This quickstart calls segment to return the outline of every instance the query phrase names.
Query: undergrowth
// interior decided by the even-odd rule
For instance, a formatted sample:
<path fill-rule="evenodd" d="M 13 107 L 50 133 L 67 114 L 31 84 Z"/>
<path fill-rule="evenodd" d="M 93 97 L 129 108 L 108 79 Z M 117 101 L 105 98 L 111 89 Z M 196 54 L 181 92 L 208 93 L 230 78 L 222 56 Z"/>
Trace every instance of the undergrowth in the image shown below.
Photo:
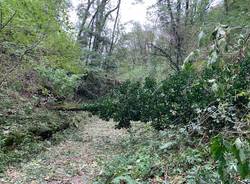
<path fill-rule="evenodd" d="M 82 104 L 82 109 L 98 115 L 105 120 L 113 119 L 118 122 L 117 128 L 130 128 L 133 121 L 149 122 L 155 133 L 152 137 L 145 132 L 136 137 L 137 142 L 130 141 L 126 146 L 126 151 L 111 164 L 106 164 L 104 173 L 100 178 L 100 183 L 169 183 L 177 183 L 184 183 L 239 183 L 250 177 L 249 150 L 249 131 L 250 123 L 249 119 L 250 97 L 250 58 L 247 54 L 247 45 L 241 45 L 244 36 L 236 37 L 232 44 L 226 41 L 231 29 L 226 26 L 218 26 L 212 34 L 213 46 L 205 61 L 196 61 L 192 59 L 192 53 L 186 58 L 182 70 L 159 82 L 152 78 L 146 78 L 143 82 L 126 81 L 107 96 L 92 104 Z M 202 64 L 196 69 L 198 62 Z M 197 53 L 201 53 L 200 49 Z"/>
<path fill-rule="evenodd" d="M 219 131 L 225 127 L 230 127 L 234 126 L 233 122 L 243 120 L 246 116 L 248 110 L 249 96 L 249 82 L 250 60 L 249 58 L 238 64 L 225 64 L 223 67 L 219 66 L 214 66 L 207 68 L 201 73 L 197 73 L 191 66 L 177 74 L 173 75 L 159 84 L 152 78 L 147 78 L 144 83 L 127 81 L 117 88 L 108 96 L 93 104 L 83 105 L 83 108 L 99 115 L 105 119 L 113 118 L 114 120 L 119 122 L 118 127 L 130 127 L 130 121 L 144 121 L 142 122 L 154 121 L 153 125 L 157 130 L 166 128 L 172 124 L 187 124 L 193 122 L 207 124 L 209 130 Z M 206 120 L 202 121 L 203 116 L 208 116 Z M 229 114 L 223 114 L 225 110 Z"/>
<path fill-rule="evenodd" d="M 30 158 L 31 155 L 35 155 L 42 151 L 52 143 L 60 142 L 58 141 L 61 140 L 55 137 L 60 137 L 59 134 L 73 125 L 75 121 L 73 118 L 72 114 L 67 113 L 63 112 L 55 112 L 47 110 L 46 108 L 36 107 L 38 100 L 34 95 L 32 100 L 21 96 L 18 92 L 7 90 L 1 90 L 0 93 L 0 150 L 0 172 L 4 171 L 6 167 L 10 164 L 18 163 L 26 159 Z"/>
<path fill-rule="evenodd" d="M 186 183 L 190 184 L 201 183 L 220 183 L 221 181 L 220 175 L 217 171 L 217 163 L 211 156 L 210 149 L 215 149 L 209 143 L 208 139 L 202 138 L 198 139 L 190 136 L 190 134 L 184 126 L 173 126 L 168 129 L 169 130 L 159 131 L 154 130 L 150 124 L 145 124 L 134 122 L 129 130 L 129 136 L 120 142 L 119 143 L 122 153 L 114 158 L 112 161 L 103 161 L 99 163 L 104 169 L 96 180 L 95 184 L 118 184 L 122 183 L 133 184 L 169 183 Z M 238 163 L 233 154 L 228 152 L 225 156 L 226 161 L 224 166 L 227 179 L 225 183 L 237 183 L 250 181 L 248 180 L 240 180 L 237 165 Z M 241 154 L 245 156 L 249 160 L 249 147 L 241 150 Z M 229 138 L 227 138 L 228 143 L 235 145 Z M 249 144 L 242 140 L 242 145 L 246 146 Z"/>

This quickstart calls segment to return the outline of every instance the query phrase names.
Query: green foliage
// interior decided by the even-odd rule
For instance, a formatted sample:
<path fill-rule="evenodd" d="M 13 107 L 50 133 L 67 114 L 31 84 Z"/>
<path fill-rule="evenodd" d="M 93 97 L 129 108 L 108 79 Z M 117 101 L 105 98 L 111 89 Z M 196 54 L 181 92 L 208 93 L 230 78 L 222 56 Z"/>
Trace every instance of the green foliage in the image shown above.
<path fill-rule="evenodd" d="M 237 178 L 244 179 L 249 177 L 249 142 L 241 138 L 226 139 L 217 135 L 212 141 L 210 150 L 216 164 L 210 159 L 207 145 L 211 136 L 219 133 L 223 134 L 223 130 L 237 130 L 249 126 L 250 84 L 250 68 L 249 47 L 247 43 L 249 36 L 248 26 L 250 14 L 245 0 L 229 1 L 229 10 L 226 16 L 221 16 L 224 12 L 220 6 L 206 12 L 209 1 L 196 1 L 196 15 L 192 15 L 197 22 L 190 26 L 185 26 L 188 30 L 184 31 L 181 24 L 177 26 L 180 39 L 186 40 L 181 47 L 184 56 L 192 46 L 192 32 L 196 32 L 201 23 L 206 25 L 206 31 L 201 31 L 198 38 L 198 44 L 200 48 L 192 52 L 184 61 L 183 70 L 159 81 L 163 73 L 172 73 L 164 70 L 161 56 L 153 56 L 148 43 L 156 43 L 161 46 L 166 57 L 170 51 L 170 59 L 174 58 L 177 52 L 172 44 L 165 45 L 166 38 L 164 30 L 158 35 L 149 29 L 144 30 L 140 27 L 118 40 L 121 46 L 114 49 L 114 54 L 104 59 L 101 53 L 82 51 L 75 41 L 68 19 L 68 0 L 6 0 L 0 2 L 1 23 L 0 27 L 1 55 L 1 72 L 11 72 L 13 63 L 20 67 L 16 73 L 23 73 L 24 68 L 32 69 L 36 65 L 36 70 L 41 78 L 43 89 L 50 91 L 56 96 L 72 99 L 79 80 L 84 72 L 84 67 L 80 61 L 81 57 L 92 59 L 92 64 L 98 66 L 101 62 L 107 69 L 117 65 L 113 62 L 117 60 L 121 61 L 118 73 L 122 73 L 121 78 L 131 78 L 136 81 L 126 81 L 109 95 L 92 104 L 83 104 L 82 109 L 90 111 L 106 120 L 113 119 L 118 122 L 118 128 L 130 128 L 133 121 L 151 122 L 153 128 L 162 131 L 156 131 L 146 125 L 142 130 L 148 130 L 135 137 L 136 133 L 129 129 L 130 137 L 120 145 L 127 151 L 109 163 L 105 163 L 105 169 L 101 176 L 97 179 L 99 183 L 151 183 L 155 182 L 164 183 L 167 178 L 174 183 L 181 182 L 190 183 L 233 183 Z M 23 81 L 19 80 L 8 86 L 11 90 L 22 91 L 34 99 L 28 101 L 14 93 L 0 91 L 0 172 L 9 164 L 20 161 L 43 150 L 48 142 L 44 141 L 51 138 L 60 141 L 60 135 L 53 138 L 54 134 L 67 128 L 70 124 L 70 120 L 67 114 L 60 112 L 53 112 L 34 106 L 39 106 L 38 97 L 24 90 Z M 220 24 L 211 32 L 215 24 L 219 20 Z M 120 68 L 131 71 L 125 73 Z M 238 26 L 231 29 L 228 25 Z M 159 7 L 166 12 L 166 7 Z M 145 78 L 146 74 L 153 78 Z M 214 172 L 217 166 L 218 173 Z M 195 12 L 185 12 L 191 14 Z"/>
<path fill-rule="evenodd" d="M 4 20 L 9 17 L 14 13 L 16 13 L 13 19 L 6 28 L 1 31 L 1 33 L 4 37 L 6 41 L 14 42 L 19 45 L 24 45 L 26 46 L 31 45 L 35 42 L 39 42 L 39 40 L 44 38 L 48 35 L 53 35 L 60 34 L 59 31 L 63 29 L 61 29 L 61 22 L 58 18 L 59 13 L 63 19 L 62 11 L 66 9 L 65 1 L 53 1 L 49 0 L 41 1 L 37 0 L 33 1 L 25 0 L 12 0 L 6 1 L 1 2 L 1 8 Z"/>
<path fill-rule="evenodd" d="M 169 139 L 164 142 L 155 137 L 151 139 L 152 142 L 148 144 L 145 137 L 140 135 L 143 142 L 137 146 L 132 146 L 132 151 L 117 158 L 105 168 L 105 172 L 100 180 L 107 183 L 118 177 L 122 179 L 127 183 L 126 178 L 132 179 L 142 183 L 153 182 L 149 178 L 148 165 L 157 165 L 157 171 L 159 175 L 152 175 L 155 180 L 159 179 L 165 171 L 163 165 L 158 162 L 163 163 L 167 160 L 168 170 L 171 176 L 177 176 L 178 181 L 189 183 L 217 183 L 221 182 L 228 183 L 236 183 L 236 180 L 242 180 L 249 177 L 249 143 L 231 134 L 230 131 L 240 132 L 249 129 L 249 117 L 250 87 L 249 79 L 250 73 L 250 56 L 245 57 L 247 45 L 241 45 L 241 39 L 237 36 L 234 38 L 237 43 L 232 46 L 228 41 L 228 36 L 231 30 L 228 26 L 218 26 L 213 34 L 213 46 L 207 59 L 207 62 L 202 63 L 202 68 L 197 68 L 197 63 L 194 63 L 202 52 L 198 51 L 189 57 L 188 61 L 184 65 L 183 70 L 158 83 L 153 78 L 147 78 L 142 82 L 126 81 L 109 95 L 100 100 L 96 103 L 83 105 L 83 109 L 90 111 L 105 119 L 113 118 L 118 124 L 118 128 L 126 128 L 131 127 L 131 122 L 135 121 L 150 122 L 155 129 L 160 130 L 158 134 L 178 126 L 184 126 L 179 131 L 173 132 Z M 218 135 L 218 133 L 225 134 L 230 134 L 236 141 L 231 145 L 232 138 L 227 141 L 219 137 L 213 138 L 211 146 L 211 153 L 213 157 L 217 162 L 215 166 L 209 155 L 208 144 L 212 135 Z M 137 169 L 140 168 L 140 162 L 136 162 L 138 158 L 145 158 L 142 169 L 137 173 Z M 130 144 L 137 144 L 139 143 L 132 139 Z M 204 142 L 204 147 L 200 144 Z"/>
<path fill-rule="evenodd" d="M 46 42 L 44 42 L 43 47 L 44 47 L 48 50 L 48 54 L 44 54 L 44 58 L 51 67 L 63 69 L 69 72 L 76 74 L 81 74 L 85 72 L 84 66 L 80 63 L 81 51 L 79 46 L 67 32 L 66 32 L 61 31 L 56 34 L 52 34 L 48 35 Z"/>
<path fill-rule="evenodd" d="M 59 1 L 47 0 L 43 1 L 37 0 L 33 1 L 27 0 L 11 0 L 9 1 L 4 1 L 0 3 L 1 9 L 1 14 L 4 20 L 14 15 L 9 24 L 0 31 L 2 45 L 7 48 L 11 55 L 15 55 L 18 59 L 22 58 L 28 60 L 31 64 L 38 63 L 41 61 L 47 60 L 51 67 L 64 69 L 73 73 L 84 73 L 84 67 L 80 63 L 81 50 L 79 46 L 75 41 L 73 37 L 71 25 L 69 24 L 67 11 L 68 11 L 68 0 L 57 0 Z M 9 51 L 13 50 L 13 52 Z"/>
<path fill-rule="evenodd" d="M 152 121 L 155 128 L 160 129 L 166 128 L 171 124 L 186 124 L 192 122 L 196 118 L 210 111 L 214 114 L 207 122 L 211 130 L 210 125 L 215 125 L 215 130 L 219 131 L 222 127 L 231 126 L 236 117 L 239 121 L 243 116 L 244 112 L 248 111 L 246 107 L 249 101 L 249 97 L 239 97 L 239 94 L 244 91 L 249 95 L 249 85 L 248 80 L 250 64 L 250 59 L 246 59 L 239 64 L 227 64 L 222 66 L 216 65 L 206 68 L 200 73 L 196 72 L 191 66 L 178 73 L 171 76 L 159 84 L 156 83 L 154 79 L 147 78 L 144 83 L 128 81 L 124 83 L 117 89 L 113 91 L 111 95 L 106 97 L 95 104 L 82 106 L 84 109 L 89 110 L 98 114 L 105 119 L 114 118 L 114 120 L 119 122 L 118 127 L 130 127 L 130 121 L 141 121 L 145 122 Z M 232 113 L 238 109 L 242 112 L 232 114 Z M 230 119 L 231 115 L 235 116 Z"/>
<path fill-rule="evenodd" d="M 229 8 L 229 9 L 228 13 L 226 13 L 223 6 L 221 5 L 213 9 L 208 15 L 206 23 L 206 27 L 210 27 L 208 26 L 211 25 L 218 23 L 226 24 L 230 23 L 233 26 L 244 26 L 249 25 L 250 18 L 249 7 L 250 6 L 246 6 L 247 1 L 245 0 L 238 0 L 236 1 L 232 0 L 228 0 Z"/>
<path fill-rule="evenodd" d="M 131 134 L 119 143 L 122 152 L 112 160 L 102 163 L 104 171 L 101 174 L 97 179 L 98 183 L 109 183 L 116 178 L 125 180 L 129 179 L 139 184 L 143 183 L 147 184 L 156 182 L 161 183 L 167 182 L 172 183 L 186 183 L 190 184 L 199 183 L 219 183 L 219 177 L 214 168 L 212 161 L 209 156 L 206 144 L 198 145 L 199 139 L 194 140 L 189 136 L 187 131 L 182 126 L 174 127 L 159 132 L 154 130 L 151 126 L 138 123 L 133 125 L 129 132 Z"/>
<path fill-rule="evenodd" d="M 144 126 L 146 127 L 140 127 L 140 133 L 131 129 L 130 136 L 121 142 L 120 141 L 120 145 L 124 154 L 120 155 L 116 157 L 111 161 L 103 163 L 105 169 L 101 176 L 97 178 L 98 183 L 110 183 L 120 181 L 135 183 L 139 183 L 147 181 L 152 177 L 157 176 L 161 176 L 163 172 L 160 163 L 160 158 L 157 152 L 153 152 L 153 150 L 159 150 L 159 143 L 156 139 L 154 143 L 149 138 L 154 135 L 151 128 Z M 146 139 L 147 135 L 149 139 Z"/>
<path fill-rule="evenodd" d="M 52 112 L 45 109 L 34 107 L 37 103 L 35 96 L 32 97 L 34 98 L 28 99 L 20 96 L 19 94 L 9 90 L 5 91 L 0 90 L 0 157 L 0 172 L 4 171 L 5 167 L 10 164 L 17 163 L 29 158 L 31 155 L 35 155 L 43 150 L 49 146 L 50 142 L 46 141 L 51 139 L 55 133 L 60 132 L 71 126 L 69 122 L 73 121 L 67 113 L 57 112 Z"/>
<path fill-rule="evenodd" d="M 39 66 L 38 68 L 37 66 L 37 71 L 38 71 L 44 83 L 44 86 L 50 87 L 52 90 L 53 94 L 64 97 L 73 97 L 75 91 L 78 83 L 79 78 L 80 80 L 81 75 L 71 74 L 62 69 L 55 69 L 48 67 L 43 66 Z"/>
<path fill-rule="evenodd" d="M 230 179 L 232 176 L 229 171 L 228 167 L 230 167 L 230 163 L 232 166 L 232 159 L 228 159 L 229 156 L 233 156 L 237 161 L 237 166 L 236 171 L 238 172 L 242 179 L 249 177 L 250 171 L 249 165 L 250 167 L 249 159 L 250 147 L 249 142 L 243 140 L 239 138 L 236 139 L 234 143 L 231 143 L 227 141 L 220 136 L 216 136 L 218 137 L 213 138 L 211 145 L 211 152 L 215 160 L 218 161 L 218 172 L 222 181 L 225 183 L 229 183 Z"/>

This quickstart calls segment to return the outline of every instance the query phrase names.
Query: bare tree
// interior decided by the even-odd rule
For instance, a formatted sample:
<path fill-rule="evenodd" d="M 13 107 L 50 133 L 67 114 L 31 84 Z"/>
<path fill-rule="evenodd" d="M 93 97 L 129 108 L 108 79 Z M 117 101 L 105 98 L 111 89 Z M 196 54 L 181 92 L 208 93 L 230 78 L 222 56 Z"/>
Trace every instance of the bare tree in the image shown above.
<path fill-rule="evenodd" d="M 160 7 L 160 8 L 161 24 L 166 25 L 162 27 L 164 31 L 166 31 L 170 38 L 169 40 L 165 40 L 169 42 L 169 47 L 173 47 L 173 49 L 168 49 L 168 51 L 165 51 L 161 46 L 153 45 L 152 45 L 155 50 L 154 54 L 158 53 L 162 56 L 165 56 L 168 60 L 171 66 L 174 70 L 179 71 L 182 62 L 183 56 L 182 47 L 182 43 L 183 39 L 181 34 L 182 24 L 181 18 L 182 6 L 182 2 L 181 0 L 177 0 L 176 5 L 174 8 L 174 3 L 170 2 L 170 0 L 159 0 L 158 3 L 158 7 Z M 162 11 L 161 6 L 162 7 L 165 6 L 167 10 L 168 11 Z"/>
<path fill-rule="evenodd" d="M 111 55 L 113 50 L 114 42 L 115 38 L 115 34 L 118 22 L 119 14 L 120 12 L 121 0 L 118 0 L 117 7 L 117 11 L 114 24 L 113 30 L 111 38 L 111 42 L 109 51 L 109 55 Z"/>
<path fill-rule="evenodd" d="M 90 9 L 93 4 L 96 1 L 94 0 L 88 0 L 87 3 L 86 7 L 85 9 L 84 5 L 79 6 L 79 8 L 81 11 L 80 15 L 81 19 L 81 23 L 79 28 L 78 37 L 77 37 L 80 42 L 84 45 L 88 44 L 87 43 L 87 39 L 86 41 L 87 36 L 86 25 L 88 17 L 89 19 L 90 13 Z"/>
<path fill-rule="evenodd" d="M 88 0 L 88 3 L 82 4 L 79 8 L 79 16 L 81 20 L 78 35 L 78 40 L 82 45 L 84 47 L 88 48 L 89 51 L 99 54 L 111 54 L 114 48 L 115 36 L 117 29 L 119 17 L 120 12 L 121 0 L 117 0 L 116 4 L 114 6 L 114 2 L 110 0 Z M 107 26 L 110 19 L 115 21 L 114 22 L 113 28 L 110 35 L 107 30 L 111 28 Z M 114 20 L 112 16 L 116 12 Z M 94 56 L 91 56 L 94 60 Z"/>
<path fill-rule="evenodd" d="M 153 51 L 154 55 L 158 54 L 160 56 L 165 57 L 171 66 L 175 71 L 180 71 L 182 65 L 188 49 L 190 48 L 186 43 L 190 43 L 190 39 L 194 39 L 189 36 L 196 24 L 203 22 L 206 14 L 209 8 L 212 1 L 206 0 L 201 1 L 199 0 L 158 0 L 156 6 L 156 12 L 159 22 L 158 20 L 159 33 L 158 35 L 160 39 L 164 39 L 165 42 L 161 41 L 151 44 Z"/>

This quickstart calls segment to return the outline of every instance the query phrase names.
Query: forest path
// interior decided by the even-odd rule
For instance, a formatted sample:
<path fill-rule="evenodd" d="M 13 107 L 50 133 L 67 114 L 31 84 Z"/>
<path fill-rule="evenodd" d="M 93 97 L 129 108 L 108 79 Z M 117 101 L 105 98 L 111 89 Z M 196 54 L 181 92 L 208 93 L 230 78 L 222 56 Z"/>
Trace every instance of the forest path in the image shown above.
<path fill-rule="evenodd" d="M 98 167 L 98 160 L 107 160 L 112 159 L 116 152 L 119 153 L 119 142 L 127 135 L 125 130 L 120 130 L 114 129 L 115 123 L 111 121 L 107 122 L 101 120 L 94 116 L 90 117 L 86 114 L 86 120 L 81 120 L 76 131 L 71 133 L 71 138 L 68 139 L 55 146 L 51 146 L 48 150 L 38 155 L 39 156 L 26 163 L 22 163 L 20 168 L 10 168 L 5 172 L 6 178 L 4 184 L 9 184 L 11 183 L 18 184 L 88 184 L 92 183 L 94 178 L 101 172 L 101 168 Z"/>

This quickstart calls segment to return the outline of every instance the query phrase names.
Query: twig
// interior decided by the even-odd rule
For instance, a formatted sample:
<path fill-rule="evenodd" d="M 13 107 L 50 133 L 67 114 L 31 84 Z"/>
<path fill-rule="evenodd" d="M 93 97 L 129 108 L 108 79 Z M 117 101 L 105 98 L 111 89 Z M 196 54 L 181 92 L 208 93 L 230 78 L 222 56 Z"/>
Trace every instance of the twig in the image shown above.
<path fill-rule="evenodd" d="M 1 21 L 0 32 L 13 20 L 16 15 L 17 12 L 15 11 L 13 14 L 8 20 L 5 24 L 1 24 L 3 23 Z M 2 17 L 2 15 L 0 16 Z M 1 18 L 1 19 L 2 19 L 3 18 Z"/>

